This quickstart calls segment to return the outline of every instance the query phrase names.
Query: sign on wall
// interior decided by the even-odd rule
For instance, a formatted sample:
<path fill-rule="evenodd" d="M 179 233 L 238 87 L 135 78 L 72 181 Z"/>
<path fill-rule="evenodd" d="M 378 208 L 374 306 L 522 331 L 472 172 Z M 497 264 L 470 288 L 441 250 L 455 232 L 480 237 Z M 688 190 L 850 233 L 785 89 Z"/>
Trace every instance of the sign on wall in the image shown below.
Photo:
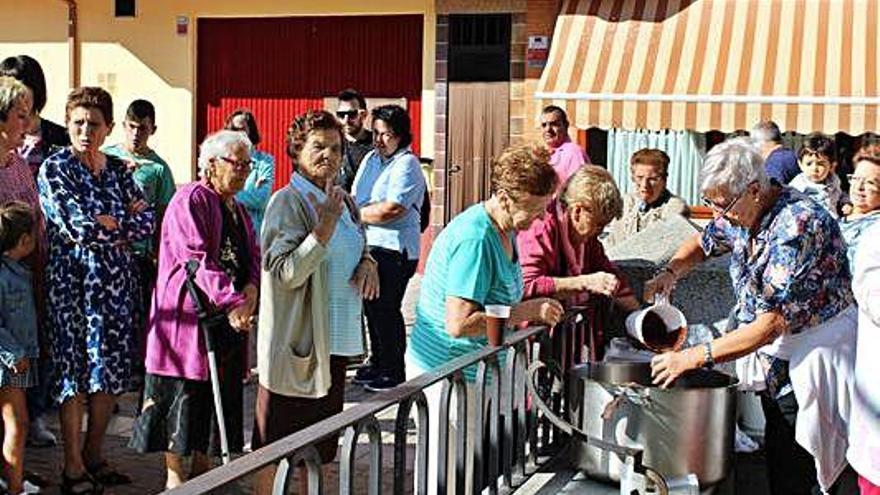
<path fill-rule="evenodd" d="M 527 67 L 530 69 L 543 69 L 547 61 L 549 50 L 549 36 L 535 35 L 528 37 L 527 54 Z"/>

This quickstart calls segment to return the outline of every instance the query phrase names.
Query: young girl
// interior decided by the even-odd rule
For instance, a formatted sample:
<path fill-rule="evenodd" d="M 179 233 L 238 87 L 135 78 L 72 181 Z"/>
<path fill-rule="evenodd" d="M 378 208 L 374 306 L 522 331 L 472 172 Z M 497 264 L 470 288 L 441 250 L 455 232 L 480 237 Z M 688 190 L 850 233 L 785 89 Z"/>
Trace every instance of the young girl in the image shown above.
<path fill-rule="evenodd" d="M 0 310 L 0 409 L 4 431 L 2 447 L 6 485 L 8 493 L 18 494 L 23 492 L 23 464 L 28 415 L 26 406 L 25 389 L 37 384 L 36 359 L 39 355 L 36 312 L 30 270 L 20 261 L 31 253 L 35 246 L 34 230 L 35 222 L 31 209 L 25 203 L 11 202 L 0 207 Z"/>

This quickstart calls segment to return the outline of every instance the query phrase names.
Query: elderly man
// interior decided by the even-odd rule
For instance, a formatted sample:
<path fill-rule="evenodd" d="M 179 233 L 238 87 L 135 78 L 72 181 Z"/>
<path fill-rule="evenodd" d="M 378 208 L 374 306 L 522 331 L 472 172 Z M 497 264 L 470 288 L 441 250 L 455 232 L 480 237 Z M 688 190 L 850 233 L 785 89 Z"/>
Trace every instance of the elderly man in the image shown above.
<path fill-rule="evenodd" d="M 551 105 L 545 107 L 542 111 L 540 123 L 542 131 L 542 137 L 547 148 L 551 153 L 550 163 L 557 172 L 560 180 L 560 188 L 571 175 L 583 165 L 589 162 L 583 149 L 578 145 L 570 140 L 568 133 L 569 122 L 564 110 L 557 106 Z"/>
<path fill-rule="evenodd" d="M 634 191 L 624 197 L 623 215 L 609 225 L 610 235 L 604 242 L 607 247 L 613 246 L 643 230 L 652 223 L 665 220 L 676 215 L 689 216 L 689 210 L 685 200 L 671 193 L 667 188 L 668 167 L 670 160 L 666 153 L 658 149 L 644 148 L 633 154 L 630 160 L 631 179 Z"/>
<path fill-rule="evenodd" d="M 350 192 L 353 184 L 354 178 L 362 160 L 373 148 L 373 136 L 371 131 L 364 126 L 365 119 L 367 115 L 367 105 L 363 96 L 357 91 L 353 89 L 346 89 L 338 93 L 336 115 L 343 128 L 345 141 L 342 167 L 339 172 L 338 182 L 346 191 Z"/>
<path fill-rule="evenodd" d="M 760 148 L 761 154 L 765 161 L 765 168 L 769 177 L 782 184 L 787 184 L 800 173 L 798 158 L 794 151 L 783 146 L 781 132 L 777 124 L 769 119 L 756 124 L 752 131 L 751 136 Z"/>

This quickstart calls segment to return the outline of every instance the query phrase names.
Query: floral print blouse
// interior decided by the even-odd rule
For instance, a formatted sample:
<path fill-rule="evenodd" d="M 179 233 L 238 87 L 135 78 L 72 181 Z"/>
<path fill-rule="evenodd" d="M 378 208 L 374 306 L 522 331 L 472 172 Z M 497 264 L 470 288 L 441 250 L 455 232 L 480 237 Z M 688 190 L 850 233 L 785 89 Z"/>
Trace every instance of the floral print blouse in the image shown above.
<path fill-rule="evenodd" d="M 730 273 L 737 299 L 736 305 L 732 313 L 737 327 L 753 322 L 759 314 L 774 311 L 780 312 L 788 324 L 787 331 L 796 334 L 830 319 L 853 303 L 853 298 L 845 244 L 837 222 L 822 206 L 796 190 L 784 187 L 775 203 L 764 216 L 754 236 L 745 229 L 733 225 L 723 218 L 719 218 L 709 224 L 703 233 L 701 243 L 704 251 L 709 257 L 731 251 Z M 781 397 L 790 391 L 787 362 L 759 352 L 759 356 L 764 364 L 769 394 L 774 397 Z"/>

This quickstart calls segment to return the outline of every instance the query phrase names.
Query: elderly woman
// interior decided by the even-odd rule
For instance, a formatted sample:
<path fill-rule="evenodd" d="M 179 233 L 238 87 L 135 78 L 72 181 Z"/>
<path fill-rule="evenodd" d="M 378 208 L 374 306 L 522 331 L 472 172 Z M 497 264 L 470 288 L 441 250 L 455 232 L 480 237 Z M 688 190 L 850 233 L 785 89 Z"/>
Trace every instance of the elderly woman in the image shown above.
<path fill-rule="evenodd" d="M 406 345 L 406 334 L 401 305 L 408 282 L 415 272 L 420 252 L 420 210 L 426 191 L 426 184 L 418 158 L 410 149 L 412 138 L 409 116 L 401 106 L 385 105 L 372 109 L 374 150 L 365 157 L 355 176 L 352 193 L 359 208 L 362 222 L 366 225 L 367 242 L 372 256 L 377 262 L 380 280 L 379 297 L 364 304 L 369 331 L 371 354 L 369 363 L 358 371 L 354 381 L 364 384 L 367 390 L 378 391 L 389 389 L 405 381 L 404 356 Z"/>
<path fill-rule="evenodd" d="M 342 411 L 344 399 L 346 365 L 350 357 L 362 355 L 364 347 L 361 325 L 362 298 L 370 300 L 378 295 L 378 275 L 375 262 L 368 253 L 365 234 L 352 199 L 335 182 L 342 164 L 343 130 L 335 116 L 325 111 L 310 111 L 294 120 L 288 133 L 288 152 L 296 168 L 289 185 L 278 191 L 270 200 L 262 237 L 264 256 L 262 275 L 263 290 L 259 323 L 258 354 L 259 387 L 257 392 L 253 448 L 259 448 Z M 332 462 L 336 455 L 337 437 L 332 437 L 318 445 L 323 462 Z M 256 493 L 271 493 L 273 469 L 266 469 L 258 476 Z"/>
<path fill-rule="evenodd" d="M 848 451 L 847 458 L 860 477 L 859 482 L 862 495 L 880 495 L 880 458 L 877 454 L 880 449 L 880 404 L 880 363 L 874 351 L 880 347 L 880 241 L 880 224 L 876 224 L 865 232 L 865 238 L 871 238 L 875 241 L 861 244 L 856 254 L 853 289 L 859 310 L 858 333 L 855 379 Z"/>
<path fill-rule="evenodd" d="M 275 159 L 271 154 L 255 149 L 261 140 L 255 117 L 249 109 L 241 108 L 231 113 L 226 120 L 224 128 L 245 133 L 251 141 L 253 147 L 251 153 L 252 166 L 244 187 L 240 192 L 236 194 L 236 199 L 243 205 L 250 216 L 255 231 L 259 237 L 265 210 L 273 189 L 275 173 Z"/>
<path fill-rule="evenodd" d="M 196 310 L 186 291 L 186 262 L 199 261 L 196 282 L 214 308 L 227 313 L 229 324 L 213 330 L 230 452 L 240 452 L 243 446 L 243 395 L 242 380 L 246 367 L 247 334 L 257 305 L 260 257 L 255 235 L 247 211 L 234 197 L 242 188 L 250 171 L 250 142 L 244 133 L 223 130 L 208 136 L 200 146 L 198 163 L 202 180 L 181 187 L 168 205 L 162 225 L 157 279 L 147 335 L 143 407 L 136 421 L 131 446 L 140 452 L 164 451 L 167 472 L 166 489 L 178 486 L 186 480 L 183 457 L 192 456 L 189 477 L 194 477 L 210 469 L 216 426 L 204 336 L 198 325 Z"/>
<path fill-rule="evenodd" d="M 850 199 L 852 203 L 852 209 L 850 213 L 839 220 L 841 230 L 847 245 L 847 253 L 850 264 L 851 273 L 855 274 L 854 262 L 855 254 L 866 230 L 871 226 L 880 222 L 880 156 L 874 152 L 879 151 L 869 148 L 860 150 L 853 158 L 854 172 L 848 177 L 850 186 Z"/>
<path fill-rule="evenodd" d="M 528 145 L 505 150 L 492 165 L 491 179 L 493 194 L 488 200 L 472 206 L 457 216 L 440 234 L 435 241 L 428 259 L 416 312 L 416 321 L 412 332 L 410 351 L 407 355 L 407 371 L 412 377 L 433 369 L 459 357 L 487 346 L 486 305 L 504 305 L 512 307 L 508 322 L 515 324 L 523 322 L 554 324 L 560 321 L 563 309 L 557 301 L 545 297 L 522 301 L 523 277 L 516 242 L 516 232 L 527 230 L 534 220 L 542 216 L 556 191 L 558 182 L 556 172 L 549 162 L 549 154 L 546 150 Z M 437 384 L 425 390 L 429 403 L 430 445 L 437 445 L 441 385 Z M 432 447 L 429 462 L 429 487 L 436 488 L 436 449 Z M 469 383 L 474 381 L 476 370 L 471 367 L 464 372 Z M 468 386 L 470 418 L 473 411 L 473 389 Z"/>
<path fill-rule="evenodd" d="M 763 375 L 764 381 L 748 379 L 763 388 L 762 403 L 767 420 L 766 456 L 772 494 L 809 494 L 817 483 L 825 490 L 838 488 L 848 480 L 839 474 L 845 470 L 846 426 L 855 334 L 853 301 L 844 243 L 836 222 L 822 206 L 797 191 L 770 182 L 757 149 L 747 140 L 735 139 L 715 146 L 707 156 L 702 170 L 701 187 L 705 204 L 714 210 L 716 216 L 703 233 L 686 241 L 659 275 L 646 284 L 646 300 L 658 293 L 670 294 L 677 280 L 708 257 L 732 251 L 730 270 L 737 301 L 731 316 L 734 330 L 704 345 L 656 356 L 652 362 L 655 383 L 667 386 L 686 371 L 744 357 L 751 363 L 752 374 Z M 837 369 L 830 375 L 819 370 L 833 368 Z"/>
<path fill-rule="evenodd" d="M 140 288 L 134 270 L 131 244 L 153 236 L 153 214 L 123 162 L 100 152 L 100 148 L 112 128 L 113 106 L 109 93 L 98 87 L 84 87 L 73 90 L 67 98 L 65 119 L 72 145 L 52 155 L 42 165 L 38 180 L 41 201 L 46 220 L 50 254 L 47 266 L 48 324 L 56 377 L 56 397 L 61 406 L 61 427 L 65 458 L 62 487 L 63 492 L 88 493 L 100 490 L 100 484 L 112 485 L 130 482 L 129 477 L 114 470 L 105 460 L 102 450 L 104 435 L 118 395 L 131 390 L 132 369 L 137 353 L 134 340 Z M 84 445 L 80 441 L 81 424 L 87 409 L 89 418 Z"/>
<path fill-rule="evenodd" d="M 586 164 L 576 171 L 565 184 L 558 199 L 549 205 L 544 217 L 533 222 L 529 229 L 520 233 L 517 238 L 525 288 L 524 298 L 551 297 L 575 303 L 583 303 L 592 295 L 610 296 L 626 313 L 639 309 L 639 303 L 624 279 L 623 273 L 606 256 L 603 248 L 597 237 L 611 220 L 620 216 L 622 199 L 611 175 L 603 168 Z M 601 359 L 604 349 L 604 337 L 601 327 L 593 325 L 589 341 L 592 359 Z"/>
<path fill-rule="evenodd" d="M 622 242 L 646 228 L 653 223 L 663 221 L 675 215 L 688 216 L 689 212 L 686 202 L 681 198 L 671 193 L 667 188 L 668 169 L 670 160 L 666 153 L 658 149 L 644 148 L 634 153 L 630 160 L 631 181 L 634 191 L 623 198 L 623 210 L 621 218 L 611 223 L 605 245 L 610 247 Z"/>

